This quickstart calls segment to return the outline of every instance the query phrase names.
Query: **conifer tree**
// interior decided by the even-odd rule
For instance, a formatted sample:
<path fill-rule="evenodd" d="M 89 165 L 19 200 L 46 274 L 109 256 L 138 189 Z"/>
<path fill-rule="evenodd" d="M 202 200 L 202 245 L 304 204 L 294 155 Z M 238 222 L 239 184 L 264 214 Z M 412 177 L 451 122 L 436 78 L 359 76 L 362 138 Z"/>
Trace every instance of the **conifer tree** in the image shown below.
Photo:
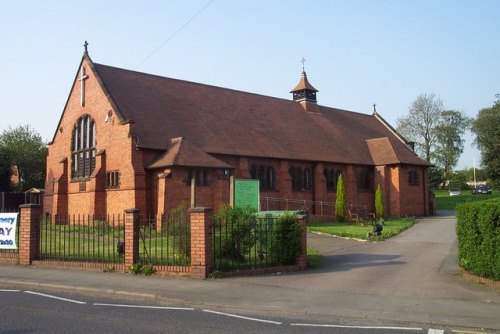
<path fill-rule="evenodd" d="M 384 204 L 380 184 L 378 184 L 375 195 L 375 210 L 376 218 L 383 218 L 384 216 Z"/>
<path fill-rule="evenodd" d="M 338 220 L 340 221 L 344 221 L 345 213 L 345 189 L 342 174 L 340 174 L 338 178 L 337 185 L 336 195 L 335 210 L 335 214 Z"/>

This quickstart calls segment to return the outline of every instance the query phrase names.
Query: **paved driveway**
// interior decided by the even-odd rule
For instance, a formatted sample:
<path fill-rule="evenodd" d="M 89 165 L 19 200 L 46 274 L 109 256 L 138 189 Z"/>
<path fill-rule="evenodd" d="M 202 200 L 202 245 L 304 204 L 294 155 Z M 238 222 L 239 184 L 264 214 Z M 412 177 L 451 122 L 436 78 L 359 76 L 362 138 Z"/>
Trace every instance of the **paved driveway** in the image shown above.
<path fill-rule="evenodd" d="M 457 248 L 455 228 L 455 217 L 451 214 L 437 216 L 418 220 L 415 226 L 395 237 L 385 241 L 376 243 L 355 241 L 314 234 L 308 235 L 308 245 L 317 249 L 326 257 L 323 268 L 300 273 L 269 276 L 236 278 L 231 280 L 235 281 L 289 289 L 303 295 L 316 296 L 314 302 L 335 307 L 335 311 L 344 314 L 346 309 L 350 309 L 349 315 L 356 314 L 372 316 L 377 309 L 380 313 L 403 314 L 414 313 L 406 317 L 418 320 L 426 319 L 438 323 L 456 322 L 459 317 L 464 324 L 494 324 L 493 328 L 500 328 L 500 319 L 492 314 L 500 314 L 500 294 L 493 288 L 466 281 L 457 274 L 456 254 Z"/>

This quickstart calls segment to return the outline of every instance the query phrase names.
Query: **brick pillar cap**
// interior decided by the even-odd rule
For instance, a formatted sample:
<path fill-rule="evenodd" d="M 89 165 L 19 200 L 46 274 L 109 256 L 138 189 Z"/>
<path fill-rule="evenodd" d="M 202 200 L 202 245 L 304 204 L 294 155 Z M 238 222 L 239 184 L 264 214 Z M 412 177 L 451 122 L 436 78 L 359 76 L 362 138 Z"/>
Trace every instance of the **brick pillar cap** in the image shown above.
<path fill-rule="evenodd" d="M 136 208 L 128 208 L 130 209 L 125 209 L 124 212 L 127 213 L 138 213 L 140 210 Z"/>
<path fill-rule="evenodd" d="M 213 211 L 213 209 L 209 207 L 193 207 L 195 208 L 191 208 L 190 207 L 189 212 L 209 212 Z"/>
<path fill-rule="evenodd" d="M 27 203 L 29 204 L 25 204 L 19 205 L 19 208 L 38 208 L 42 207 L 38 204 L 32 203 Z"/>

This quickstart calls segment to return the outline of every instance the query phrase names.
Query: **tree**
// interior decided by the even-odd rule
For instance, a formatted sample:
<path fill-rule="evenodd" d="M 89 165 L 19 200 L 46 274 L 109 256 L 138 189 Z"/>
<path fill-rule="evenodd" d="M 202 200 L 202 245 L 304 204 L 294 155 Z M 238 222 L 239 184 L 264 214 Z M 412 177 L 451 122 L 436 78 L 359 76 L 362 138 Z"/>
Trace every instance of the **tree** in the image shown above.
<path fill-rule="evenodd" d="M 3 151 L 5 150 L 0 150 L 0 192 L 7 192 L 11 191 L 11 165 L 8 159 L 7 154 Z"/>
<path fill-rule="evenodd" d="M 463 136 L 470 127 L 471 121 L 463 112 L 452 110 L 446 110 L 441 112 L 440 123 L 435 127 L 436 137 L 435 151 L 433 153 L 433 159 L 438 166 L 442 167 L 444 180 L 447 180 L 449 175 L 457 164 L 461 154 L 463 153 L 464 141 Z"/>
<path fill-rule="evenodd" d="M 416 152 L 429 162 L 431 161 L 431 156 L 432 148 L 435 144 L 437 139 L 437 134 L 436 127 L 441 123 L 441 113 L 443 109 L 443 102 L 433 94 L 420 94 L 412 103 L 409 109 L 409 114 L 405 117 L 398 119 L 397 124 L 397 130 L 407 139 L 415 143 Z"/>
<path fill-rule="evenodd" d="M 434 167 L 430 167 L 429 169 L 428 167 L 429 187 L 431 189 L 437 189 L 441 186 L 444 185 L 445 181 L 443 175 L 443 170 L 440 168 Z"/>
<path fill-rule="evenodd" d="M 375 210 L 376 218 L 383 218 L 384 216 L 384 205 L 382 193 L 380 184 L 378 184 L 377 187 L 375 194 Z"/>
<path fill-rule="evenodd" d="M 40 135 L 28 125 L 24 126 L 18 126 L 18 128 L 5 130 L 0 134 L 0 151 L 4 153 L 11 165 L 17 168 L 19 176 L 19 184 L 16 188 L 17 190 L 24 191 L 33 187 L 38 187 L 43 188 L 45 176 L 47 148 L 43 142 Z"/>
<path fill-rule="evenodd" d="M 472 125 L 472 130 L 476 136 L 475 142 L 480 150 L 481 152 L 482 165 L 488 178 L 497 186 L 500 186 L 500 125 L 500 101 L 497 100 L 492 107 L 487 108 L 480 110 Z"/>
<path fill-rule="evenodd" d="M 338 178 L 337 185 L 336 193 L 335 210 L 335 214 L 337 218 L 339 221 L 343 221 L 345 216 L 345 189 L 342 174 L 340 174 Z"/>

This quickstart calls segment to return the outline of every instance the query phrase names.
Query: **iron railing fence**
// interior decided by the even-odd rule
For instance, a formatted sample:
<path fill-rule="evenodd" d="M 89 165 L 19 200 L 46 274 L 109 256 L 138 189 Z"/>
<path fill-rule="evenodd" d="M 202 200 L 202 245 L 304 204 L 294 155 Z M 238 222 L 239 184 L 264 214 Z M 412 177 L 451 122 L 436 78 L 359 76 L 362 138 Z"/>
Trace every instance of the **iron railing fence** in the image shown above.
<path fill-rule="evenodd" d="M 298 210 L 305 211 L 311 214 L 322 216 L 335 216 L 335 203 L 326 201 L 317 201 L 294 199 L 283 198 L 265 197 L 260 197 L 260 206 L 261 210 L 269 211 L 274 210 L 278 211 L 285 210 L 285 211 Z"/>
<path fill-rule="evenodd" d="M 40 218 L 40 245 L 39 260 L 46 260 L 71 261 L 114 263 L 124 263 L 123 243 L 124 239 L 124 229 L 125 215 L 115 215 L 109 216 L 104 219 L 89 215 L 55 216 L 44 216 Z"/>
<path fill-rule="evenodd" d="M 172 266 L 189 266 L 191 263 L 191 241 L 190 220 L 189 222 L 187 211 L 177 211 L 173 213 L 142 217 L 139 232 L 139 262 L 155 265 Z"/>
<path fill-rule="evenodd" d="M 222 220 L 215 218 L 212 225 L 212 262 L 214 271 L 227 272 L 239 270 L 251 270 L 284 265 L 295 264 L 295 258 L 292 262 L 284 263 L 286 248 L 286 240 L 287 227 L 283 228 L 284 221 L 276 217 L 269 218 L 251 218 L 245 221 L 238 221 Z"/>

